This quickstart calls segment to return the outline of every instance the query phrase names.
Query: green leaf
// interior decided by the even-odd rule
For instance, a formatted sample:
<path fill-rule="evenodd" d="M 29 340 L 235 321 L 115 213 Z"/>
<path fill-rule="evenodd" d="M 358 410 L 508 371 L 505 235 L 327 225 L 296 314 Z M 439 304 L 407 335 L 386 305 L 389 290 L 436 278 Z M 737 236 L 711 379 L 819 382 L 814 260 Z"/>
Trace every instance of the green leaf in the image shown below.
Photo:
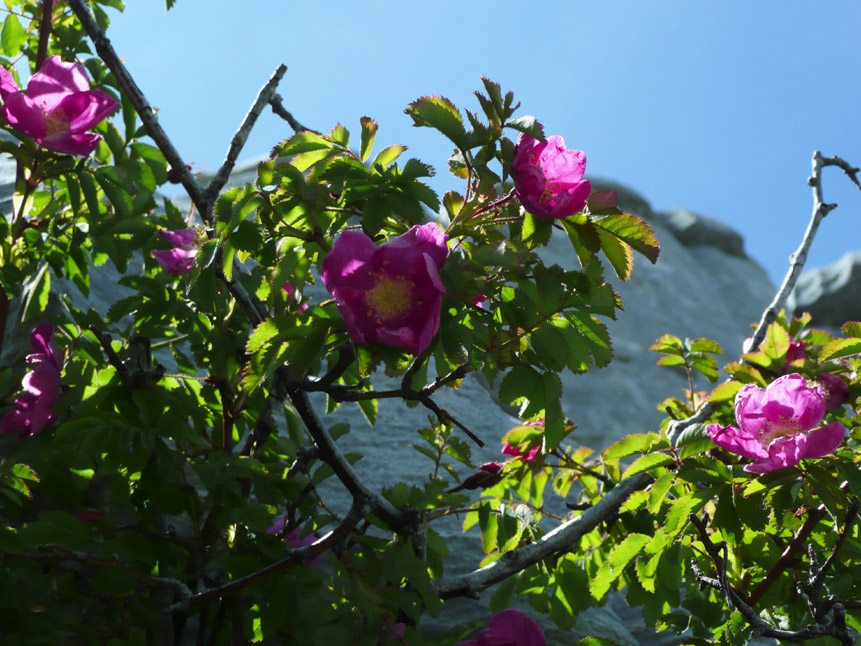
<path fill-rule="evenodd" d="M 648 450 L 660 440 L 660 436 L 655 433 L 646 433 L 644 434 L 634 434 L 628 435 L 602 451 L 603 458 L 608 461 L 618 459 L 636 453 L 642 453 Z"/>
<path fill-rule="evenodd" d="M 617 276 L 620 280 L 625 281 L 630 278 L 633 268 L 633 252 L 630 246 L 621 239 L 601 228 L 596 228 L 602 249 L 610 262 Z"/>
<path fill-rule="evenodd" d="M 623 479 L 652 469 L 656 467 L 663 466 L 675 463 L 675 458 L 671 455 L 663 453 L 656 453 L 645 455 L 639 458 L 624 471 Z"/>
<path fill-rule="evenodd" d="M 820 360 L 824 360 L 837 359 L 861 353 L 861 338 L 844 338 L 836 339 L 824 346 L 820 354 Z"/>
<path fill-rule="evenodd" d="M 750 365 L 733 362 L 726 365 L 724 370 L 735 379 L 743 384 L 749 383 L 753 383 L 765 388 L 768 384 L 758 369 Z"/>
<path fill-rule="evenodd" d="M 841 329 L 843 333 L 847 336 L 856 337 L 861 337 L 861 322 L 856 321 L 852 321 L 844 324 Z"/>
<path fill-rule="evenodd" d="M 645 256 L 653 263 L 657 261 L 660 251 L 660 247 L 652 228 L 645 220 L 630 214 L 617 214 L 590 218 L 590 221 L 596 226 L 608 231 L 629 245 L 634 249 Z"/>
<path fill-rule="evenodd" d="M 659 477 L 654 483 L 649 491 L 649 513 L 656 514 L 667 499 L 667 494 L 675 482 L 676 477 L 674 473 L 670 472 Z"/>
<path fill-rule="evenodd" d="M 551 327 L 543 327 L 534 331 L 530 337 L 530 341 L 539 358 L 546 368 L 555 372 L 559 372 L 565 368 L 567 360 L 567 353 L 559 351 L 565 347 L 566 341 L 564 336 L 558 329 Z"/>
<path fill-rule="evenodd" d="M 376 156 L 371 164 L 372 168 L 377 166 L 379 164 L 385 169 L 397 159 L 401 154 L 407 150 L 407 147 L 402 145 L 391 145 L 382 149 Z"/>
<path fill-rule="evenodd" d="M 510 120 L 504 125 L 528 135 L 542 142 L 546 141 L 542 124 L 532 115 L 526 115 Z"/>
<path fill-rule="evenodd" d="M 459 148 L 464 149 L 467 145 L 467 136 L 460 113 L 457 108 L 451 101 L 444 97 L 434 95 L 422 97 L 411 103 L 405 111 L 412 118 L 415 127 L 431 127 L 436 129 L 448 138 Z"/>
<path fill-rule="evenodd" d="M 361 129 L 360 158 L 362 162 L 365 162 L 369 156 L 374 143 L 376 134 L 378 129 L 378 125 L 376 121 L 369 117 L 365 116 L 360 118 Z"/>
<path fill-rule="evenodd" d="M 735 394 L 742 388 L 743 383 L 739 381 L 725 381 L 716 387 L 711 393 L 709 397 L 709 401 L 715 404 L 734 400 Z"/>
<path fill-rule="evenodd" d="M 690 350 L 693 352 L 702 352 L 714 354 L 722 354 L 722 348 L 718 342 L 707 338 L 699 338 L 690 343 Z"/>
<path fill-rule="evenodd" d="M 46 310 L 51 288 L 51 280 L 47 262 L 44 262 L 33 280 L 29 282 L 23 291 L 22 295 L 24 302 L 22 310 L 21 319 L 24 322 L 28 321 L 35 317 L 39 316 Z"/>
<path fill-rule="evenodd" d="M 302 153 L 332 149 L 334 144 L 321 136 L 309 131 L 304 131 L 294 135 L 279 145 L 276 149 L 278 154 L 282 156 L 296 155 Z"/>
<path fill-rule="evenodd" d="M 773 360 L 778 360 L 784 357 L 790 346 L 790 337 L 787 331 L 778 322 L 773 322 L 767 329 L 766 336 L 759 349 Z"/>
<path fill-rule="evenodd" d="M 27 35 L 15 14 L 10 13 L 5 19 L 0 37 L 0 44 L 2 47 L 4 55 L 10 58 L 18 56 L 27 40 Z"/>
<path fill-rule="evenodd" d="M 660 352 L 673 355 L 683 356 L 683 344 L 680 338 L 670 334 L 665 334 L 656 341 L 649 349 L 651 351 Z"/>

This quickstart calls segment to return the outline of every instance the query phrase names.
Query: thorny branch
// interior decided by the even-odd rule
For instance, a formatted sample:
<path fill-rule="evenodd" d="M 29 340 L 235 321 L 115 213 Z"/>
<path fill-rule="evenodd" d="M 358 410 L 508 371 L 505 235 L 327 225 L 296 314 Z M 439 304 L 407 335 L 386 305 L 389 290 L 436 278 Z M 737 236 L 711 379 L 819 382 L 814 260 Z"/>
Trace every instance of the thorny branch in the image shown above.
<path fill-rule="evenodd" d="M 713 543 L 706 527 L 707 519 L 700 519 L 694 514 L 690 514 L 689 519 L 696 529 L 704 548 L 711 559 L 718 574 L 717 578 L 704 575 L 695 558 L 690 563 L 695 576 L 702 586 L 712 587 L 724 593 L 729 607 L 739 611 L 755 632 L 765 637 L 770 637 L 789 642 L 800 642 L 822 636 L 831 636 L 845 646 L 855 645 L 856 632 L 845 625 L 845 604 L 840 601 L 833 602 L 830 608 L 834 618 L 830 621 L 825 621 L 825 612 L 817 618 L 818 624 L 811 624 L 798 631 L 783 630 L 762 619 L 757 612 L 730 585 L 727 574 L 727 547 L 725 543 L 718 545 Z M 847 511 L 847 526 L 849 520 Z"/>

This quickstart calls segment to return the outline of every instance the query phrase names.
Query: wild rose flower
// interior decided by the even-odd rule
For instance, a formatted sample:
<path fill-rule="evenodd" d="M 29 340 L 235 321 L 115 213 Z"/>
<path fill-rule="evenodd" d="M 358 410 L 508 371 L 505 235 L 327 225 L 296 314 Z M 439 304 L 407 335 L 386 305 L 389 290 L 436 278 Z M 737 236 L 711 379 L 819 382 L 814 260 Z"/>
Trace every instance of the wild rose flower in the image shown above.
<path fill-rule="evenodd" d="M 487 488 L 495 485 L 501 481 L 502 477 L 501 473 L 503 469 L 503 465 L 496 462 L 489 462 L 479 466 L 478 470 L 466 478 L 457 486 L 446 491 L 445 493 L 452 493 L 466 489 L 470 490 Z"/>
<path fill-rule="evenodd" d="M 831 453 L 841 444 L 846 430 L 838 421 L 818 428 L 826 410 L 824 390 L 818 386 L 808 386 L 806 378 L 799 374 L 793 373 L 777 379 L 764 389 L 748 383 L 736 394 L 735 411 L 738 426 L 723 427 L 717 424 L 707 426 L 707 433 L 717 445 L 731 452 L 755 461 L 744 468 L 746 472 L 763 473 L 795 465 L 802 459 L 817 458 Z"/>
<path fill-rule="evenodd" d="M 536 622 L 520 611 L 513 609 L 508 609 L 496 614 L 489 623 L 488 628 L 484 630 L 478 635 L 477 639 L 459 643 L 457 646 L 546 646 L 546 640 L 543 632 Z"/>
<path fill-rule="evenodd" d="M 584 209 L 591 190 L 591 182 L 582 179 L 586 168 L 586 156 L 582 151 L 566 150 L 563 138 L 557 135 L 549 137 L 545 143 L 522 133 L 519 138 L 512 165 L 512 173 L 516 194 L 525 209 L 534 216 L 548 218 L 564 218 Z"/>
<path fill-rule="evenodd" d="M 0 68 L 0 96 L 4 103 L 2 111 L 4 117 L 13 128 L 33 139 L 44 148 L 62 153 L 85 156 L 91 154 L 103 137 L 87 132 L 116 110 L 120 105 L 108 94 L 99 90 L 91 90 L 85 68 L 79 64 L 63 62 L 58 55 L 48 57 L 38 72 L 31 76 L 25 92 L 19 90 L 10 72 L 4 68 Z"/>
<path fill-rule="evenodd" d="M 845 381 L 837 375 L 828 373 L 824 373 L 817 378 L 825 393 L 825 406 L 828 411 L 842 407 L 849 399 L 849 388 Z"/>
<path fill-rule="evenodd" d="M 37 435 L 55 419 L 52 409 L 60 397 L 60 373 L 62 369 L 62 359 L 60 353 L 53 340 L 53 328 L 50 323 L 45 322 L 36 326 L 31 333 L 31 346 L 35 352 L 27 357 L 27 362 L 37 364 L 35 369 L 27 374 L 22 381 L 24 392 L 15 402 L 12 410 L 0 420 L 0 433 L 5 435 L 17 432 L 22 437 Z"/>
<path fill-rule="evenodd" d="M 284 541 L 292 548 L 304 547 L 312 544 L 318 539 L 312 534 L 303 537 L 300 527 L 296 527 L 284 536 Z M 280 516 L 266 531 L 267 534 L 280 535 L 284 530 L 286 526 L 287 516 Z M 309 560 L 308 564 L 312 566 L 318 565 L 323 558 L 322 554 Z"/>
<path fill-rule="evenodd" d="M 784 359 L 784 365 L 787 366 L 793 362 L 796 361 L 805 359 L 805 353 L 806 345 L 804 341 L 793 338 L 791 338 L 789 348 L 786 353 Z"/>
<path fill-rule="evenodd" d="M 202 245 L 207 240 L 203 226 L 199 226 L 192 229 L 188 229 L 172 231 L 156 231 L 156 234 L 162 237 L 175 246 L 172 250 L 153 250 L 152 255 L 169 274 L 176 275 L 189 272 L 193 266 L 194 260 Z"/>
<path fill-rule="evenodd" d="M 534 447 L 523 454 L 518 446 L 514 446 L 508 443 L 504 443 L 502 450 L 502 453 L 514 456 L 524 462 L 529 463 L 533 462 L 540 453 L 542 447 L 538 446 Z"/>
<path fill-rule="evenodd" d="M 414 227 L 404 234 L 377 246 L 370 237 L 360 231 L 346 231 L 341 234 L 322 264 L 321 279 L 334 298 L 338 309 L 346 324 L 350 338 L 356 343 L 367 345 L 374 341 L 418 354 L 428 347 L 439 328 L 442 296 L 446 291 L 439 274 L 447 255 L 446 236 L 435 223 Z"/>

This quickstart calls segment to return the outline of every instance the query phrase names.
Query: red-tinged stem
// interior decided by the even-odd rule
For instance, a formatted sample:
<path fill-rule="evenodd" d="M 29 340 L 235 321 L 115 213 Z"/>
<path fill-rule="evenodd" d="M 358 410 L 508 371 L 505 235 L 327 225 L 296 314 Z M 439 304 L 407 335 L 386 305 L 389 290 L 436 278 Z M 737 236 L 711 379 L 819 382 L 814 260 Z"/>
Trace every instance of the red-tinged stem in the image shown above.
<path fill-rule="evenodd" d="M 42 9 L 39 26 L 39 38 L 35 68 L 37 73 L 47 58 L 48 47 L 52 26 L 53 0 L 43 0 L 42 5 Z"/>

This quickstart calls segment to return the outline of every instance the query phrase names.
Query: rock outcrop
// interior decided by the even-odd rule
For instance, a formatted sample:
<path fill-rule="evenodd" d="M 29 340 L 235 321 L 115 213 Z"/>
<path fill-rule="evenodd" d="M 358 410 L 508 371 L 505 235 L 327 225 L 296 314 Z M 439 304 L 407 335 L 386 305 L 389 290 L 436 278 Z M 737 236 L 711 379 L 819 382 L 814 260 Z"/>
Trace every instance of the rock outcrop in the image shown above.
<path fill-rule="evenodd" d="M 853 251 L 847 253 L 832 265 L 808 270 L 802 274 L 790 299 L 789 305 L 796 313 L 809 312 L 813 317 L 813 322 L 816 326 L 838 329 L 847 321 L 861 321 L 861 251 Z"/>

